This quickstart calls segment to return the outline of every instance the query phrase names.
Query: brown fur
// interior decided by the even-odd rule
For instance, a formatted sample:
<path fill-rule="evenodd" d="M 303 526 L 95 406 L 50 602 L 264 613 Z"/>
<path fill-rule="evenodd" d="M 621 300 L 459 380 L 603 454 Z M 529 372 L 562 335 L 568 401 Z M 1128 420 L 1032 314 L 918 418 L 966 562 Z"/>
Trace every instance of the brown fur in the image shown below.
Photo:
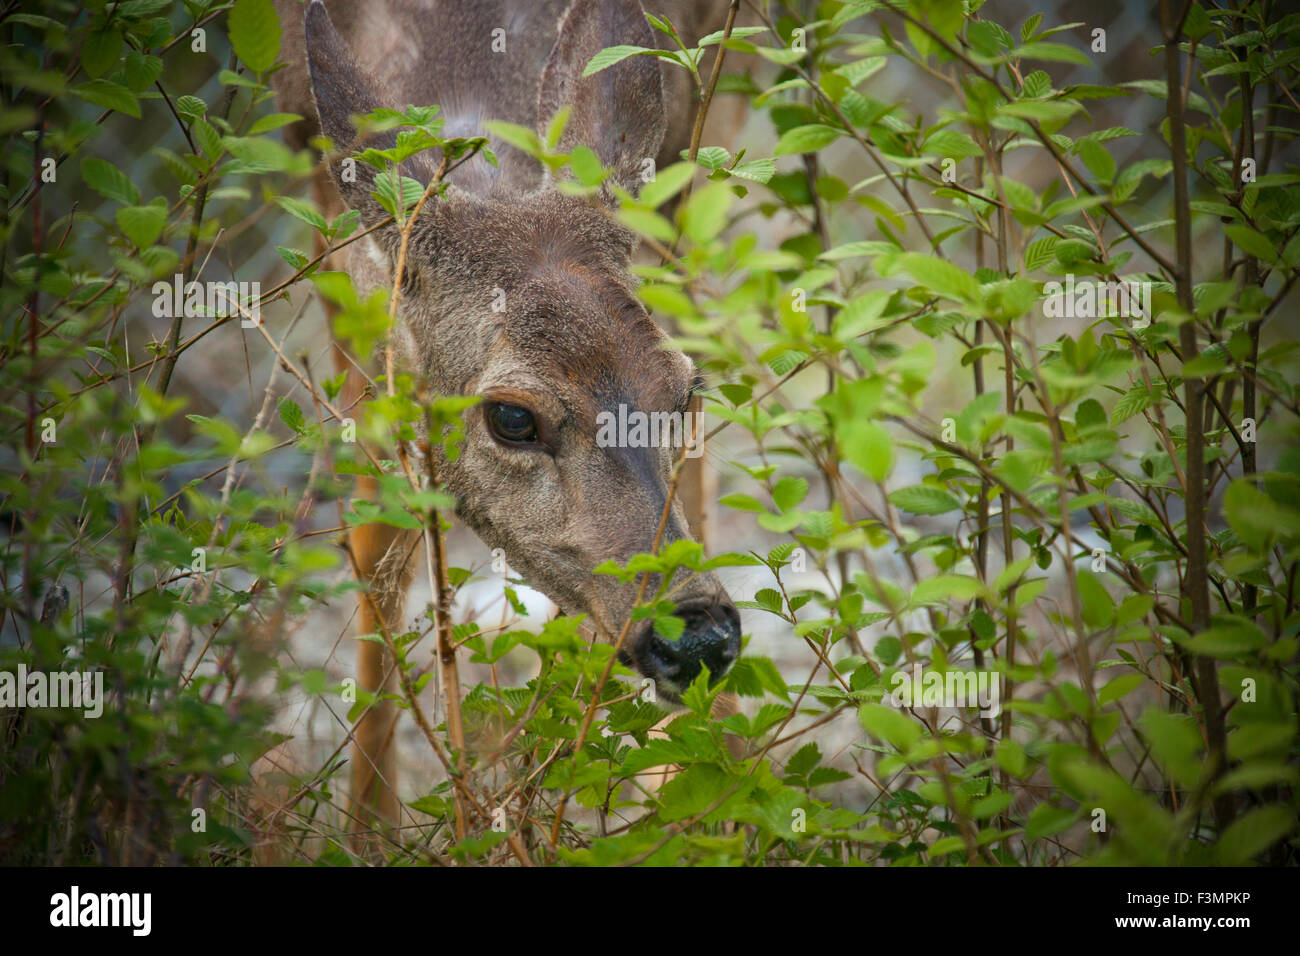
<path fill-rule="evenodd" d="M 554 439 L 553 454 L 504 447 L 491 436 L 478 409 L 467 414 L 466 442 L 458 461 L 436 460 L 440 476 L 459 502 L 458 514 L 491 547 L 502 547 L 511 565 L 569 613 L 586 613 L 607 636 L 618 634 L 634 603 L 636 589 L 590 569 L 651 548 L 668 492 L 673 448 L 598 448 L 595 415 L 623 403 L 646 412 L 682 410 L 696 373 L 636 300 L 629 265 L 636 238 L 590 202 L 558 193 L 535 161 L 502 143 L 494 143 L 499 169 L 477 158 L 456 171 L 445 197 L 431 204 L 411 231 L 400 318 L 392 336 L 402 367 L 424 378 L 440 394 L 474 394 L 528 406 Z M 694 108 L 685 71 L 636 56 L 585 81 L 580 71 L 599 49 L 620 43 L 669 46 L 671 41 L 647 27 L 635 0 L 519 0 L 515 2 L 332 2 L 306 16 L 294 0 L 279 0 L 288 68 L 276 77 L 282 107 L 310 118 L 290 129 L 290 143 L 301 145 L 320 128 L 344 152 L 356 146 L 349 116 L 379 106 L 440 104 L 448 135 L 478 135 L 487 119 L 501 119 L 542 130 L 557 109 L 571 108 L 562 148 L 581 143 L 595 150 L 621 187 L 635 191 L 644 159 L 668 165 L 687 147 Z M 410 536 L 382 524 L 353 529 L 348 544 L 370 591 L 360 608 L 361 633 L 403 628 L 402 603 L 412 572 Z M 376 707 L 356 727 L 352 799 L 384 820 L 395 817 L 392 707 Z M 350 273 L 360 295 L 389 286 L 399 235 L 392 225 L 344 250 L 331 265 Z M 370 195 L 371 177 L 360 162 L 355 183 L 320 175 L 314 189 L 327 217 L 354 207 L 368 226 L 387 216 Z M 688 42 L 722 26 L 727 2 L 651 1 L 652 10 L 667 12 Z M 727 612 L 736 628 L 734 607 L 712 573 L 675 579 L 674 601 Z M 390 664 L 372 642 L 359 647 L 361 686 L 377 690 Z M 661 544 L 691 536 L 680 501 L 673 501 Z M 624 656 L 645 674 L 653 669 L 638 632 L 627 643 Z M 427 183 L 432 165 L 418 156 L 402 172 Z M 494 28 L 506 30 L 506 53 L 490 51 Z M 499 289 L 506 295 L 506 311 L 491 311 Z M 351 373 L 347 392 L 360 396 L 359 376 Z M 358 495 L 374 492 L 362 481 Z"/>

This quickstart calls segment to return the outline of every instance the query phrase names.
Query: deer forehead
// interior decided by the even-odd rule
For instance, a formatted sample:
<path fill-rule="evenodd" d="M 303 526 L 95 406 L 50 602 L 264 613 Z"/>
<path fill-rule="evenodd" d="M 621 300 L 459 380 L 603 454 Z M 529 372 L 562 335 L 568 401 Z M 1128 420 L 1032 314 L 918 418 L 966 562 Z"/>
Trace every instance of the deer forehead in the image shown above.
<path fill-rule="evenodd" d="M 518 308 L 501 327 L 502 338 L 510 352 L 542 375 L 556 390 L 594 414 L 622 403 L 647 410 L 670 410 L 679 408 L 693 381 L 694 366 L 684 354 L 672 347 L 668 338 L 617 277 L 574 263 L 540 269 L 520 288 Z"/>
<path fill-rule="evenodd" d="M 631 233 L 608 216 L 584 202 L 546 188 L 527 192 L 506 190 L 488 199 L 458 191 L 440 203 L 432 252 L 445 261 L 450 258 L 474 264 L 475 271 L 504 288 L 549 267 L 564 267 L 579 263 L 621 275 L 629 283 L 628 260 L 635 240 Z"/>
<path fill-rule="evenodd" d="M 442 317 L 433 333 L 440 351 L 459 347 L 447 334 L 453 327 L 464 332 L 476 327 L 483 358 L 477 377 L 479 389 L 496 386 L 519 387 L 529 381 L 558 396 L 575 413 L 621 402 L 649 409 L 677 409 L 693 381 L 695 367 L 685 355 L 669 346 L 667 337 L 635 298 L 635 281 L 628 269 L 629 236 L 624 228 L 587 204 L 551 193 L 521 194 L 510 200 L 489 200 L 461 195 L 440 207 L 429 243 L 412 243 L 413 252 L 436 277 L 426 290 L 435 312 Z"/>

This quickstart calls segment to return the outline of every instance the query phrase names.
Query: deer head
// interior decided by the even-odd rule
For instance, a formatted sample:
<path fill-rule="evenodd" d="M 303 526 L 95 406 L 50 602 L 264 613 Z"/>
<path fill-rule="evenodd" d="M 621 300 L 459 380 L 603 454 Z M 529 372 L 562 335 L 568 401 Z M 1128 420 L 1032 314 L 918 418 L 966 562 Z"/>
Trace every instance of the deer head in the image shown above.
<path fill-rule="evenodd" d="M 685 413 L 700 379 L 690 359 L 674 348 L 635 296 L 629 265 L 636 238 L 595 204 L 614 201 L 609 193 L 594 201 L 565 195 L 536 173 L 536 164 L 502 146 L 500 171 L 467 166 L 466 189 L 454 185 L 415 223 L 409 243 L 400 316 L 393 334 L 401 363 L 440 394 L 477 394 L 483 401 L 466 415 L 466 441 L 456 461 L 437 460 L 440 478 L 458 500 L 458 514 L 492 548 L 502 548 L 510 564 L 568 613 L 587 613 L 605 638 L 619 634 L 636 601 L 636 586 L 592 571 L 599 563 L 651 550 L 668 497 L 671 470 L 680 447 L 619 447 L 600 440 L 602 413 Z M 666 129 L 663 89 L 657 59 L 636 56 L 585 80 L 581 71 L 597 50 L 620 43 L 656 45 L 638 3 L 577 0 L 564 16 L 536 91 L 538 131 L 564 106 L 571 110 L 561 147 L 584 143 L 612 170 L 612 183 L 635 192 L 643 159 L 655 157 Z M 706 667 L 719 677 L 740 652 L 740 617 L 714 575 L 678 573 L 668 593 L 685 628 L 676 642 L 658 636 L 648 621 L 634 622 L 623 644 L 623 657 L 671 700 Z M 361 75 L 321 2 L 312 2 L 305 17 L 308 64 L 321 125 L 341 158 L 360 146 L 350 116 L 384 105 L 392 78 Z M 391 224 L 372 233 L 368 255 L 353 255 L 346 266 L 360 288 L 390 284 L 400 232 Z M 335 162 L 335 183 L 367 227 L 389 218 L 372 196 L 373 174 L 356 163 L 356 177 L 342 177 Z M 525 95 L 519 88 L 464 92 L 467 76 L 446 102 L 475 102 L 475 117 L 491 118 L 491 100 Z M 660 546 L 689 537 L 681 505 L 672 502 Z M 428 184 L 432 165 L 415 156 L 401 172 Z M 443 104 L 450 129 L 467 120 Z"/>

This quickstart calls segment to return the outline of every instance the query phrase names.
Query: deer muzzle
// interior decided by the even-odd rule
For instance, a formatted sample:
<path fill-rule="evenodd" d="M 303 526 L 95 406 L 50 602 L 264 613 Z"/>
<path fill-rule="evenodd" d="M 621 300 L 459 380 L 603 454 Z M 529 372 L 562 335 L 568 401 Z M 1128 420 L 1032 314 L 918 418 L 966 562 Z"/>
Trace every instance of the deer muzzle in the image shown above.
<path fill-rule="evenodd" d="M 711 681 L 719 679 L 739 656 L 741 643 L 741 631 L 739 614 L 733 604 L 724 596 L 718 599 L 690 602 L 679 607 L 674 614 L 686 623 L 678 640 L 669 640 L 655 631 L 652 620 L 644 623 L 631 653 L 635 667 L 640 673 L 655 680 L 659 692 L 674 700 L 699 676 L 703 667 L 708 667 Z"/>

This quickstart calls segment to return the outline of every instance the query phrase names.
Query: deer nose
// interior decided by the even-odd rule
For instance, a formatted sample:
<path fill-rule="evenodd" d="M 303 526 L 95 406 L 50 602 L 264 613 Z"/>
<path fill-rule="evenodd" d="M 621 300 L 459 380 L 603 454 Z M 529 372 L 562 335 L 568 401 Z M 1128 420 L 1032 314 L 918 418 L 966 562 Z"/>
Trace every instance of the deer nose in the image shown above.
<path fill-rule="evenodd" d="M 678 607 L 674 615 L 685 621 L 681 636 L 675 641 L 666 640 L 653 629 L 653 622 L 648 622 L 636 654 L 644 674 L 676 691 L 684 690 L 698 677 L 703 666 L 708 666 L 712 681 L 720 678 L 740 654 L 741 632 L 739 614 L 728 599 L 688 603 Z"/>

